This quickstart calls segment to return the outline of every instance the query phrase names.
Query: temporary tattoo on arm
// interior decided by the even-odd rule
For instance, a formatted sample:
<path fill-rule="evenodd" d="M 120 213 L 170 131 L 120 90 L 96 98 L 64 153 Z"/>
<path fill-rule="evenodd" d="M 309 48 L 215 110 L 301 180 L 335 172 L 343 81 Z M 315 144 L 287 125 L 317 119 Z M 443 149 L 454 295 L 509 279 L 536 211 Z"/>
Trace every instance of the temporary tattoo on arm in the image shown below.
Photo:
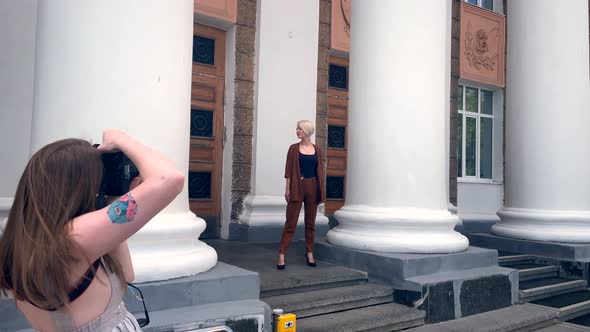
<path fill-rule="evenodd" d="M 108 208 L 107 213 L 112 223 L 120 224 L 128 222 L 133 220 L 137 212 L 137 205 L 135 199 L 128 193 L 117 200 L 112 203 Z"/>

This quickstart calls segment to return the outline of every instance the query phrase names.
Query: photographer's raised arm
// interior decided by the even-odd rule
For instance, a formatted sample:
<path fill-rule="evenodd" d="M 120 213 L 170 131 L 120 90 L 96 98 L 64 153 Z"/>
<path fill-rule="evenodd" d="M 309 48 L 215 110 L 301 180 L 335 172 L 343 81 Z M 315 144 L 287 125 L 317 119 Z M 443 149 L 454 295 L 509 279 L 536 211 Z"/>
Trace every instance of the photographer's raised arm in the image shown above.
<path fill-rule="evenodd" d="M 119 130 L 104 130 L 103 135 L 103 143 L 97 148 L 104 152 L 120 150 L 136 165 L 143 180 L 141 184 L 106 207 L 100 210 L 80 216 L 73 220 L 71 233 L 75 241 L 89 260 L 93 261 L 112 250 L 136 232 L 165 207 L 181 192 L 184 184 L 184 176 L 171 161 L 159 153 L 143 145 Z"/>

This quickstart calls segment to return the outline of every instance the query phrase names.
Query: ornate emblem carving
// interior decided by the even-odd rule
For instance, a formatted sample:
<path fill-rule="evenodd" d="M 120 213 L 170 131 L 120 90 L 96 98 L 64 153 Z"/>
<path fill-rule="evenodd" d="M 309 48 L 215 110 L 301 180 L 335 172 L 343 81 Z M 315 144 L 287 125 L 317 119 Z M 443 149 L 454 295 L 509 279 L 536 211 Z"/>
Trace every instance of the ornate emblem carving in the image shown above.
<path fill-rule="evenodd" d="M 351 16 L 351 0 L 340 0 L 341 4 L 342 16 L 344 20 L 344 30 L 347 35 L 350 36 L 350 32 L 351 22 L 350 18 Z"/>
<path fill-rule="evenodd" d="M 489 54 L 488 40 L 488 36 L 494 33 L 498 33 L 497 27 L 495 27 L 491 30 L 487 32 L 483 29 L 479 29 L 475 32 L 475 36 L 471 31 L 471 23 L 468 23 L 464 41 L 465 43 L 465 47 L 464 54 L 470 66 L 478 70 L 482 70 L 483 68 L 489 71 L 494 71 L 496 65 L 498 54 Z"/>

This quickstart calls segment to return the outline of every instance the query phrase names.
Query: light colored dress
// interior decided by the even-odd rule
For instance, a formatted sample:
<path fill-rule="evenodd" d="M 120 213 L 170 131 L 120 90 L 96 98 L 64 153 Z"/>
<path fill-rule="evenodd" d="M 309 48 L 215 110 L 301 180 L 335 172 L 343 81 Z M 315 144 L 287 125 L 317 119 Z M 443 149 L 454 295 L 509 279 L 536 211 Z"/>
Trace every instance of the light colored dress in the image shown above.
<path fill-rule="evenodd" d="M 115 332 L 129 332 L 142 331 L 136 319 L 126 308 L 122 300 L 126 290 L 122 285 L 120 280 L 115 273 L 110 272 L 104 263 L 102 265 L 109 277 L 111 285 L 111 297 L 107 307 L 103 313 L 96 319 L 80 327 L 76 328 L 72 319 L 68 314 L 61 311 L 51 311 L 57 331 L 72 332 L 110 331 Z"/>

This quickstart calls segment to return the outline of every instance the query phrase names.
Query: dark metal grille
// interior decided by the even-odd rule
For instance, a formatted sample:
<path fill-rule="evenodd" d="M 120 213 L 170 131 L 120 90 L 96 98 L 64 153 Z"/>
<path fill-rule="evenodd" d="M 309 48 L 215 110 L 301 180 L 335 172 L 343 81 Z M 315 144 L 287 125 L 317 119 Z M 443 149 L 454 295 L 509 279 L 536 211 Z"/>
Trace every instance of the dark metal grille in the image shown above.
<path fill-rule="evenodd" d="M 327 176 L 326 183 L 326 199 L 344 200 L 344 177 L 340 176 Z"/>
<path fill-rule="evenodd" d="M 189 178 L 188 182 L 189 188 L 189 198 L 194 199 L 211 199 L 211 173 L 207 172 L 194 172 L 190 171 L 189 174 Z"/>
<path fill-rule="evenodd" d="M 195 109 L 191 109 L 190 135 L 193 137 L 206 137 L 211 138 L 213 135 L 213 114 L 212 112 Z"/>
<path fill-rule="evenodd" d="M 347 90 L 347 67 L 330 64 L 329 69 L 329 87 L 341 89 Z"/>
<path fill-rule="evenodd" d="M 200 36 L 193 36 L 193 62 L 209 65 L 214 65 L 215 59 L 215 41 L 216 40 Z"/>
<path fill-rule="evenodd" d="M 341 148 L 341 149 L 345 148 L 345 127 L 335 126 L 329 125 L 328 128 L 328 147 L 331 148 Z"/>

